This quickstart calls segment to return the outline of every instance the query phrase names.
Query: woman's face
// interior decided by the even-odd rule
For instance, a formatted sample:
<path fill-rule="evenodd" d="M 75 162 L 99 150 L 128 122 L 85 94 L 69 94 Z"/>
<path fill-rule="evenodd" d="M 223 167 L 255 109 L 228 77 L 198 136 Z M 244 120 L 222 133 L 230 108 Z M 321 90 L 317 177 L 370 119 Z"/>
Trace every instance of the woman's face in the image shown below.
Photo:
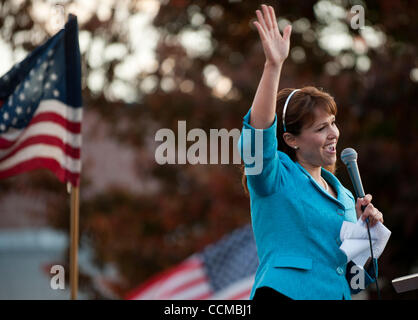
<path fill-rule="evenodd" d="M 315 121 L 311 126 L 302 128 L 301 134 L 296 139 L 296 146 L 299 147 L 296 153 L 296 157 L 299 163 L 304 163 L 314 167 L 322 166 L 323 167 L 332 165 L 337 161 L 336 146 L 339 136 L 339 131 L 335 122 L 335 116 L 328 113 L 321 108 L 315 108 Z"/>

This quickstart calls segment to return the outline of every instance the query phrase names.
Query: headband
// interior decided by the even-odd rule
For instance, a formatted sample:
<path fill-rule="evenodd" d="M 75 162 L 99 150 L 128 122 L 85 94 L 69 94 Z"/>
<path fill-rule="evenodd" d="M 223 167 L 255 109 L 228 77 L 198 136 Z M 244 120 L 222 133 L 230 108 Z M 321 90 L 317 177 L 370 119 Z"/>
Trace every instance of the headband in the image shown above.
<path fill-rule="evenodd" d="M 290 99 L 295 92 L 300 91 L 300 89 L 296 89 L 292 91 L 287 98 L 283 109 L 282 120 L 283 124 L 284 132 L 286 132 L 285 120 L 285 116 L 288 103 L 289 103 Z"/>

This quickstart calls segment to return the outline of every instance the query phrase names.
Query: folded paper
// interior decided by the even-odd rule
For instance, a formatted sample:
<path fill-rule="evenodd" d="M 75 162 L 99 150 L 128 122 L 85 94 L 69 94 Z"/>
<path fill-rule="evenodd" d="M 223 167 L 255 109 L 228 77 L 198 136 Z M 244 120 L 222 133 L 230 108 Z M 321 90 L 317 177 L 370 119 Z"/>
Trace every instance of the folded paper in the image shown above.
<path fill-rule="evenodd" d="M 345 221 L 343 223 L 340 232 L 340 238 L 342 243 L 340 249 L 347 255 L 347 262 L 352 261 L 359 266 L 364 266 L 370 256 L 370 248 L 366 222 L 360 218 L 356 223 Z M 384 226 L 380 221 L 377 224 L 370 228 L 370 234 L 372 242 L 373 252 L 373 257 L 377 259 L 382 253 L 388 241 L 391 234 L 391 231 Z"/>

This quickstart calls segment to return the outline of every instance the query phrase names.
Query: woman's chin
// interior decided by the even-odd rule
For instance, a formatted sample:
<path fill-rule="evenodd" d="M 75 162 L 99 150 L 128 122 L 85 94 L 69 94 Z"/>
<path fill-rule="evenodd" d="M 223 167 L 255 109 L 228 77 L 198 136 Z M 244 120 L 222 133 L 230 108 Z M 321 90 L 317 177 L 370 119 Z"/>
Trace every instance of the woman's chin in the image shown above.
<path fill-rule="evenodd" d="M 333 157 L 327 157 L 326 159 L 322 159 L 324 160 L 323 162 L 323 166 L 331 166 L 335 164 L 337 159 L 336 156 L 331 156 Z"/>

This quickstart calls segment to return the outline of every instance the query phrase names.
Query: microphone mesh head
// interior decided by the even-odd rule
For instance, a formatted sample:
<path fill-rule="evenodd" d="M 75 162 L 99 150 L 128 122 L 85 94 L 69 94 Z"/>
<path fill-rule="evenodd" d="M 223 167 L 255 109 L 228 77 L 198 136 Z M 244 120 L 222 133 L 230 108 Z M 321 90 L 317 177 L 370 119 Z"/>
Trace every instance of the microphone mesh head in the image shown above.
<path fill-rule="evenodd" d="M 346 166 L 349 162 L 353 161 L 357 161 L 357 152 L 352 148 L 345 148 L 341 153 L 341 160 Z"/>

